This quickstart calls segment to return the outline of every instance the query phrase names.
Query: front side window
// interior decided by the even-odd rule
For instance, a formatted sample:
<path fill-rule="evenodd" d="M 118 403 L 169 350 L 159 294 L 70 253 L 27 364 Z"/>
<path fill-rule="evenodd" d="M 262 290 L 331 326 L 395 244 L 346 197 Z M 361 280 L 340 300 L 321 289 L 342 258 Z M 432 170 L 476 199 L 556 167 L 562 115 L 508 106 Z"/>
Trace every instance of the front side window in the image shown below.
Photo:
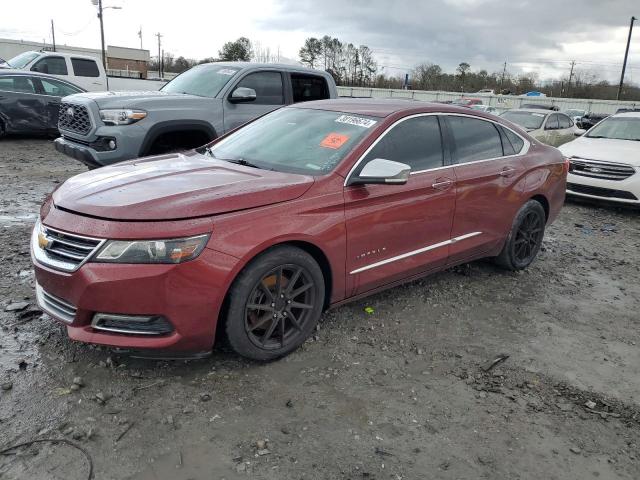
<path fill-rule="evenodd" d="M 291 76 L 291 80 L 293 96 L 293 102 L 296 103 L 305 101 L 320 100 L 330 98 L 329 91 L 326 80 L 322 77 L 311 75 L 292 73 Z"/>
<path fill-rule="evenodd" d="M 623 140 L 640 141 L 640 117 L 616 117 L 605 119 L 592 128 L 585 136 L 589 138 L 605 138 Z"/>
<path fill-rule="evenodd" d="M 475 118 L 456 116 L 448 116 L 448 120 L 455 150 L 455 155 L 458 163 L 465 163 L 499 157 L 503 156 L 502 141 L 497 127 L 491 122 Z"/>
<path fill-rule="evenodd" d="M 30 70 L 35 71 L 42 73 L 54 75 L 68 75 L 67 69 L 66 62 L 64 57 L 48 56 L 50 57 L 45 57 L 35 63 L 35 64 Z"/>
<path fill-rule="evenodd" d="M 560 128 L 559 125 L 559 115 L 555 114 L 553 114 L 549 116 L 545 125 L 545 129 L 548 130 L 556 130 Z"/>
<path fill-rule="evenodd" d="M 278 171 L 311 175 L 324 175 L 334 169 L 344 158 L 371 130 L 380 120 L 379 118 L 321 110 L 287 107 L 268 114 L 244 126 L 207 150 L 209 154 L 216 158 L 238 163 L 250 163 L 260 168 Z"/>
<path fill-rule="evenodd" d="M 98 67 L 94 60 L 75 58 L 71 58 L 71 61 L 75 76 L 90 77 L 99 77 L 100 75 Z"/>
<path fill-rule="evenodd" d="M 23 93 L 35 93 L 35 89 L 34 85 L 32 81 L 29 77 L 25 76 L 0 76 L 0 91 L 14 92 Z"/>
<path fill-rule="evenodd" d="M 371 160 L 378 158 L 404 163 L 410 166 L 413 172 L 436 168 L 443 166 L 443 150 L 439 122 L 437 116 L 420 116 L 405 120 L 396 125 L 383 136 L 369 152 L 361 163 L 362 167 Z"/>
<path fill-rule="evenodd" d="M 236 86 L 236 88 L 244 87 L 253 89 L 256 93 L 256 100 L 251 104 L 272 105 L 280 105 L 284 104 L 284 100 L 282 76 L 279 72 L 258 72 L 249 74 L 242 79 Z"/>
<path fill-rule="evenodd" d="M 172 80 L 159 90 L 169 93 L 181 93 L 205 97 L 215 97 L 220 91 L 240 70 L 240 68 L 221 65 L 209 64 L 202 64 L 194 67 L 181 74 Z"/>
<path fill-rule="evenodd" d="M 73 94 L 82 92 L 82 90 L 62 82 L 51 79 L 39 78 L 43 88 L 44 93 L 47 95 L 62 97 Z"/>

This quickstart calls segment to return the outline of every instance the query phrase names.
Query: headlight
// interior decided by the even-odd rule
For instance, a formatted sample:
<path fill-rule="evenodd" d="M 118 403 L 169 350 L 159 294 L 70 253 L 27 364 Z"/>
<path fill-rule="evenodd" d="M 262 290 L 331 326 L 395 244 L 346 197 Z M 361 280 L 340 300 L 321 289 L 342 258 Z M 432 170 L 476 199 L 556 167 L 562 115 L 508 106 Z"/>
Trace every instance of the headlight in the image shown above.
<path fill-rule="evenodd" d="M 209 234 L 191 237 L 163 240 L 144 240 L 126 241 L 114 240 L 108 241 L 93 260 L 95 262 L 141 264 L 164 264 L 181 263 L 195 258 L 201 253 L 209 238 Z"/>
<path fill-rule="evenodd" d="M 108 125 L 125 125 L 137 122 L 147 116 L 146 112 L 141 110 L 121 109 L 108 109 L 106 110 L 100 110 L 100 116 L 103 122 Z"/>

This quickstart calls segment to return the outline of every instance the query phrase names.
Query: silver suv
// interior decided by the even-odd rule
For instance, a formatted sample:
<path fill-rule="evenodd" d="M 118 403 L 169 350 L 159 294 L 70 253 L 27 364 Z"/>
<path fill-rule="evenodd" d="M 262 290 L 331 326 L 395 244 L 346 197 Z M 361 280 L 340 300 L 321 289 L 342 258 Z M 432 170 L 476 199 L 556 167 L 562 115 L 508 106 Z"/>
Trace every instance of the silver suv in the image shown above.
<path fill-rule="evenodd" d="M 337 89 L 331 76 L 325 72 L 287 65 L 227 62 L 198 65 L 176 77 L 159 91 L 141 92 L 93 92 L 71 95 L 62 99 L 58 126 L 62 137 L 55 140 L 55 149 L 94 168 L 142 156 L 190 149 L 203 145 L 215 138 L 255 118 L 287 104 L 337 97 Z"/>

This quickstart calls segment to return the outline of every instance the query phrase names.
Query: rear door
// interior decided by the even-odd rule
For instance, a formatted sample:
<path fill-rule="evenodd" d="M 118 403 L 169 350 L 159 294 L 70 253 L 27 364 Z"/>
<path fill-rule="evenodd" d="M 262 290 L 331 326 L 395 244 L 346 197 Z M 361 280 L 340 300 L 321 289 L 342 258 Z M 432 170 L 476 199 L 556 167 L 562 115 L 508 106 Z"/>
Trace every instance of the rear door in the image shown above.
<path fill-rule="evenodd" d="M 251 72 L 242 77 L 230 91 L 224 101 L 224 126 L 225 132 L 235 128 L 257 117 L 276 109 L 285 104 L 285 92 L 282 72 L 276 71 L 265 70 L 263 71 Z M 234 90 L 241 87 L 250 88 L 256 91 L 256 99 L 250 102 L 244 103 L 233 103 L 229 100 Z"/>
<path fill-rule="evenodd" d="M 106 90 L 106 80 L 102 77 L 96 60 L 71 57 L 70 60 L 73 73 L 72 81 L 76 83 L 83 88 L 90 91 L 97 91 Z"/>
<path fill-rule="evenodd" d="M 412 172 L 408 183 L 404 185 L 355 185 L 345 187 L 345 209 L 347 232 L 347 286 L 349 295 L 359 294 L 410 276 L 446 265 L 455 198 L 455 183 L 452 168 L 445 157 L 439 119 L 434 115 L 419 115 L 400 120 L 391 127 L 371 146 L 351 173 L 356 176 L 369 161 L 379 158 L 405 163 L 411 166 Z"/>
<path fill-rule="evenodd" d="M 559 125 L 558 134 L 558 142 L 556 146 L 558 146 L 568 142 L 574 139 L 574 126 L 573 122 L 570 117 L 562 113 L 558 114 L 557 113 Z"/>
<path fill-rule="evenodd" d="M 494 248 L 504 240 L 505 233 L 510 227 L 516 211 L 521 205 L 521 194 L 517 188 L 525 170 L 520 154 L 524 149 L 525 143 L 518 135 L 496 123 L 477 117 L 450 114 L 446 116 L 447 131 L 455 167 L 456 189 L 456 204 L 451 237 L 453 241 L 450 248 L 449 263 L 458 263 L 477 257 Z"/>
<path fill-rule="evenodd" d="M 548 145 L 557 146 L 559 145 L 560 139 L 559 128 L 560 130 L 559 119 L 559 114 L 552 114 L 547 117 L 544 125 L 545 141 Z"/>
<path fill-rule="evenodd" d="M 38 93 L 32 78 L 27 75 L 1 75 L 0 80 L 0 116 L 8 131 L 15 133 L 41 133 L 45 131 L 47 123 L 46 98 Z"/>

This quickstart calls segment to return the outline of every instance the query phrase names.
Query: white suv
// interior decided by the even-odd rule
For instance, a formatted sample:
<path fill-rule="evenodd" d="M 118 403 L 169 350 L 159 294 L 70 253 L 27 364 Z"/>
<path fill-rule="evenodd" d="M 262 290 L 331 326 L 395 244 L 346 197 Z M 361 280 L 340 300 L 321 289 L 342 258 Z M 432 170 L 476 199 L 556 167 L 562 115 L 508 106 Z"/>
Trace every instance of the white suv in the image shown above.
<path fill-rule="evenodd" d="M 640 205 L 640 112 L 617 114 L 609 117 L 594 126 L 582 137 L 563 145 L 559 149 L 570 161 L 570 169 L 567 180 L 567 193 L 582 197 L 612 201 L 620 203 Z"/>

